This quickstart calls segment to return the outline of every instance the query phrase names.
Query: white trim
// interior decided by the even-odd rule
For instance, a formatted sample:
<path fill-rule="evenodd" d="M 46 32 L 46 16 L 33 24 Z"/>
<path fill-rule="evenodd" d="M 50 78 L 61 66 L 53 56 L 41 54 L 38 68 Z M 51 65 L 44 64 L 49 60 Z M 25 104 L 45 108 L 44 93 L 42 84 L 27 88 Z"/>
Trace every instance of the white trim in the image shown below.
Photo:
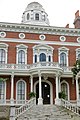
<path fill-rule="evenodd" d="M 6 85 L 6 81 L 1 81 L 4 82 L 5 88 L 2 88 L 5 90 L 4 93 L 4 99 L 2 100 L 6 100 Z"/>
<path fill-rule="evenodd" d="M 20 32 L 18 31 L 23 32 L 27 32 L 31 33 L 29 32 L 34 33 L 33 29 L 35 29 L 35 33 L 38 33 L 36 32 L 43 34 L 47 33 L 48 34 L 55 34 L 59 35 L 74 36 L 80 36 L 80 30 L 79 29 L 71 28 L 60 27 L 46 26 L 35 25 L 25 24 L 14 23 L 0 22 L 0 26 L 2 31 L 12 31 L 16 32 L 14 31 L 18 32 L 16 31 Z M 37 27 L 37 31 L 36 29 Z"/>
<path fill-rule="evenodd" d="M 27 96 L 26 92 L 27 90 L 27 86 L 26 82 L 22 79 L 21 79 L 17 81 L 16 86 L 16 100 L 18 100 L 17 97 L 17 85 L 20 81 L 24 82 L 25 86 L 25 101 L 27 98 L 26 99 Z"/>
<path fill-rule="evenodd" d="M 6 54 L 5 59 L 5 64 L 7 64 L 7 60 L 8 52 L 8 44 L 4 43 L 0 43 L 0 49 L 1 49 L 5 50 L 5 56 Z"/>
<path fill-rule="evenodd" d="M 55 49 L 50 46 L 45 44 L 39 44 L 41 45 L 37 45 L 33 46 L 33 62 L 34 64 L 35 55 L 37 55 L 37 62 L 39 62 L 39 57 L 41 53 L 44 53 L 46 56 L 46 62 L 48 62 L 48 59 L 50 55 L 51 57 L 51 62 L 53 62 L 52 56 L 53 58 L 53 50 Z"/>
<path fill-rule="evenodd" d="M 59 63 L 60 65 L 60 57 L 61 53 L 65 53 L 66 55 L 66 59 L 67 63 L 66 63 L 68 67 L 69 63 L 68 58 L 68 53 L 69 49 L 65 47 L 60 47 L 62 48 L 58 48 L 58 52 L 59 56 L 58 54 Z"/>
<path fill-rule="evenodd" d="M 23 40 L 25 39 L 20 39 L 6 38 L 2 39 L 4 38 L 0 38 L 0 41 L 6 42 L 10 42 L 21 43 L 28 43 L 39 44 L 43 44 L 48 45 L 46 44 L 51 45 L 56 45 L 63 46 L 61 45 L 68 46 L 75 46 L 79 47 L 80 45 L 80 43 L 74 42 L 61 42 L 55 41 L 55 38 L 54 41 L 47 41 L 35 40 L 29 39 L 29 40 L 27 39 Z"/>
<path fill-rule="evenodd" d="M 50 104 L 53 104 L 53 87 L 51 82 L 46 80 L 41 80 L 41 82 L 45 82 L 49 84 L 50 86 Z M 34 91 L 36 94 L 36 86 L 39 82 L 39 80 L 35 82 L 34 85 Z"/>
<path fill-rule="evenodd" d="M 25 53 L 25 64 L 27 64 L 27 48 L 29 47 L 23 44 L 20 44 L 16 46 L 17 50 L 16 51 L 16 64 L 18 64 L 18 54 L 20 50 L 23 50 Z"/>
<path fill-rule="evenodd" d="M 79 53 L 80 55 L 80 48 L 78 48 L 74 51 L 76 51 L 76 61 L 78 58 Z"/>
<path fill-rule="evenodd" d="M 64 83 L 67 84 L 68 94 L 68 100 L 70 100 L 70 97 L 69 90 L 70 92 L 69 87 L 69 83 L 67 81 L 63 80 L 60 84 Z"/>

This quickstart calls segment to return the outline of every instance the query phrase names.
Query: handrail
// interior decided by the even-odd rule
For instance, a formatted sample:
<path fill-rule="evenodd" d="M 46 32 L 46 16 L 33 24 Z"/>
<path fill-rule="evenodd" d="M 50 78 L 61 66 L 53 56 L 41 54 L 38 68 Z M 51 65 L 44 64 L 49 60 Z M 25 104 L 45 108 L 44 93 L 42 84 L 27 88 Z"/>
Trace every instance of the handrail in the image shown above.
<path fill-rule="evenodd" d="M 13 70 L 18 70 L 22 71 L 20 70 L 30 72 L 30 70 L 39 69 L 39 68 L 44 69 L 42 68 L 46 69 L 44 68 L 51 69 L 59 69 L 63 70 L 64 73 L 69 72 L 71 73 L 72 71 L 70 70 L 74 67 L 67 66 L 63 66 L 63 67 L 58 64 L 60 63 L 56 62 L 36 62 L 38 63 L 28 64 L 0 64 L 0 70 L 4 70 L 2 71 L 6 70 L 10 70 L 8 71 Z"/>
<path fill-rule="evenodd" d="M 15 109 L 15 113 L 16 119 L 18 117 L 30 108 L 37 103 L 35 101 L 37 100 L 34 98 L 32 99 L 31 99 L 25 104 L 20 107 Z"/>
<path fill-rule="evenodd" d="M 79 116 L 80 116 L 80 107 L 76 105 L 75 105 L 68 101 L 63 99 L 61 99 L 61 106 L 62 106 L 71 111 Z"/>

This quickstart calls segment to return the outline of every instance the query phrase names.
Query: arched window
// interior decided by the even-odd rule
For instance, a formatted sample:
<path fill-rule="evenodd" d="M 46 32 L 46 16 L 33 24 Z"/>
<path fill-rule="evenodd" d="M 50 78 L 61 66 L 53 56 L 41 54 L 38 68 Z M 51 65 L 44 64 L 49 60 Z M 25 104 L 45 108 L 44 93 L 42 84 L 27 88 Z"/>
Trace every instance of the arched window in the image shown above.
<path fill-rule="evenodd" d="M 48 61 L 51 62 L 51 56 L 49 54 Z"/>
<path fill-rule="evenodd" d="M 66 100 L 68 100 L 68 87 L 66 83 L 64 81 L 61 85 L 61 91 L 63 91 L 64 92 L 66 96 Z"/>
<path fill-rule="evenodd" d="M 25 91 L 26 87 L 26 86 L 24 81 L 21 80 L 17 82 L 17 97 L 18 103 L 22 103 L 24 101 L 21 101 L 26 99 Z M 20 100 L 20 101 L 19 102 L 19 100 Z"/>
<path fill-rule="evenodd" d="M 78 60 L 80 60 L 80 54 L 78 54 Z"/>
<path fill-rule="evenodd" d="M 45 15 L 43 15 L 43 19 L 45 22 L 46 18 Z"/>
<path fill-rule="evenodd" d="M 4 49 L 0 49 L 0 63 L 5 63 L 6 58 L 5 60 L 6 57 L 6 54 Z"/>
<path fill-rule="evenodd" d="M 0 81 L 0 98 L 1 100 L 5 99 L 5 82 L 4 81 Z"/>
<path fill-rule="evenodd" d="M 30 16 L 28 12 L 27 16 L 27 20 L 29 20 Z"/>
<path fill-rule="evenodd" d="M 22 50 L 21 49 L 18 53 L 18 64 L 25 64 L 25 52 Z"/>
<path fill-rule="evenodd" d="M 46 60 L 46 55 L 43 53 L 41 53 L 40 56 L 40 62 L 45 62 Z"/>
<path fill-rule="evenodd" d="M 62 66 L 66 66 L 67 65 L 67 61 L 66 58 L 67 60 L 66 55 L 65 53 L 61 53 L 60 56 L 60 65 Z"/>
<path fill-rule="evenodd" d="M 35 55 L 35 64 L 37 61 L 37 55 Z"/>
<path fill-rule="evenodd" d="M 35 20 L 39 20 L 39 14 L 37 12 L 35 15 Z"/>

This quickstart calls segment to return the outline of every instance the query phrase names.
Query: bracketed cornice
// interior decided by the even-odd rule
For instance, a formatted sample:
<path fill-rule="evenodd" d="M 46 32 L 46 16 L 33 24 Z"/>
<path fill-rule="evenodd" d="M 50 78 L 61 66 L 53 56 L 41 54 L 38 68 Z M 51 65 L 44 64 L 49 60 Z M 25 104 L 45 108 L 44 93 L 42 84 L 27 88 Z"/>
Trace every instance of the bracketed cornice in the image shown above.
<path fill-rule="evenodd" d="M 59 35 L 74 36 L 80 36 L 80 29 L 70 28 L 60 27 L 50 26 L 32 25 L 26 24 L 12 23 L 0 22 L 0 31 L 5 31 L 20 32 L 26 32 L 33 33 L 48 34 Z"/>

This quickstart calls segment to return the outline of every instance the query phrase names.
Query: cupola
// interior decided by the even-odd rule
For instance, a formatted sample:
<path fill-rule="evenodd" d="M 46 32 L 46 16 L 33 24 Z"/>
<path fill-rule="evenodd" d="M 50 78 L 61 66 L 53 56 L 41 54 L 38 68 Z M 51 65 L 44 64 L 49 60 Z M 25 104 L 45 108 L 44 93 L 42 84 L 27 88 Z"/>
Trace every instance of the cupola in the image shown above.
<path fill-rule="evenodd" d="M 22 16 L 22 23 L 25 24 L 29 24 L 38 25 L 42 25 L 49 26 L 48 14 L 46 13 L 42 6 L 42 5 L 37 2 L 30 2 L 32 3 L 28 4 Z"/>

